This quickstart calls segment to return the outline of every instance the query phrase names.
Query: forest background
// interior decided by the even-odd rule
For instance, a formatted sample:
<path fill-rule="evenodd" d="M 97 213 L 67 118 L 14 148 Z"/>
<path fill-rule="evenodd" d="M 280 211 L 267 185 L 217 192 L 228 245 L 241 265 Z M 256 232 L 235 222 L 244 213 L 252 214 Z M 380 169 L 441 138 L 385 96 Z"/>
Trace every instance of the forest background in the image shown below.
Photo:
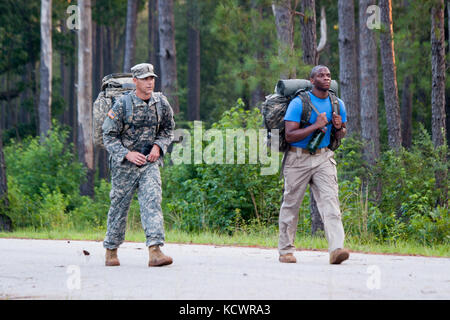
<path fill-rule="evenodd" d="M 0 3 L 0 165 L 0 230 L 88 230 L 105 231 L 110 189 L 107 152 L 92 145 L 92 104 L 101 90 L 101 80 L 106 74 L 126 72 L 136 63 L 151 62 L 158 76 L 155 90 L 166 94 L 174 110 L 177 127 L 192 130 L 194 120 L 202 121 L 205 128 L 224 130 L 231 128 L 262 129 L 261 104 L 280 78 L 308 78 L 312 66 L 320 63 L 328 66 L 340 89 L 339 95 L 347 105 L 348 135 L 336 152 L 342 215 L 346 234 L 362 242 L 395 244 L 399 241 L 413 241 L 423 246 L 444 245 L 447 251 L 450 243 L 450 215 L 448 209 L 448 125 L 450 81 L 447 76 L 450 3 L 442 0 L 338 0 L 222 0 L 159 0 L 44 0 L 40 1 L 6 0 Z M 166 228 L 196 234 L 207 231 L 231 235 L 252 232 L 275 235 L 284 181 L 277 175 L 260 176 L 260 164 L 221 165 L 193 164 L 173 165 L 169 154 L 162 169 L 163 201 Z M 299 213 L 299 237 L 310 235 L 323 238 L 323 224 L 308 190 Z M 128 230 L 140 229 L 138 202 L 135 198 L 129 211 Z"/>

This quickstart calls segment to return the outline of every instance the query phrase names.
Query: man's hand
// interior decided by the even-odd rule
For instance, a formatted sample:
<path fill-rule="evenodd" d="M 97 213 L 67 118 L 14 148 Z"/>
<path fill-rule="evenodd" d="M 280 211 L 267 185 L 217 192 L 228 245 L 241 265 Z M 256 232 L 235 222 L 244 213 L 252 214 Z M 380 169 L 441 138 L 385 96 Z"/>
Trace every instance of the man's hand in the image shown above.
<path fill-rule="evenodd" d="M 150 162 L 155 162 L 160 156 L 160 147 L 156 144 L 154 144 L 150 153 L 147 157 L 147 160 Z"/>
<path fill-rule="evenodd" d="M 342 124 L 342 118 L 339 114 L 338 116 L 334 111 L 332 117 L 332 122 L 334 127 L 339 130 L 340 128 L 341 130 Z"/>
<path fill-rule="evenodd" d="M 131 162 L 139 166 L 140 166 L 146 163 L 146 157 L 142 154 L 138 152 L 131 151 L 126 155 L 126 159 Z"/>
<path fill-rule="evenodd" d="M 326 116 L 326 112 L 319 114 L 314 124 L 315 124 L 317 128 L 323 128 L 328 124 L 328 120 Z"/>

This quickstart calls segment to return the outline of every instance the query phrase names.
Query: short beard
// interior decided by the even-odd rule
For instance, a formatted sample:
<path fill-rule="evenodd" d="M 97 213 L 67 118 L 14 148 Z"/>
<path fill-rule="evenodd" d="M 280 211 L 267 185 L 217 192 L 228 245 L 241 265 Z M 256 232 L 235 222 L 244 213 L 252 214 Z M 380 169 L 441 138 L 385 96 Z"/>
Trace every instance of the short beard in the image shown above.
<path fill-rule="evenodd" d="M 315 86 L 313 87 L 320 91 L 324 92 L 328 92 L 329 90 L 329 88 L 324 88 L 317 86 Z"/>

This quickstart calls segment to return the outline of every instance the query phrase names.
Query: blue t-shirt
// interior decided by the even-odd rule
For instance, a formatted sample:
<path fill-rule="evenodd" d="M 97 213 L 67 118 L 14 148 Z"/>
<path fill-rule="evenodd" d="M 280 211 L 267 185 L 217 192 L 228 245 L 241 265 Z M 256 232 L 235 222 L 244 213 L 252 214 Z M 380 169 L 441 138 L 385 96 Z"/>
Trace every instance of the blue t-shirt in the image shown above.
<path fill-rule="evenodd" d="M 284 119 L 286 121 L 292 121 L 300 123 L 301 119 L 302 109 L 302 101 L 300 97 L 295 97 L 290 103 L 287 109 Z M 332 118 L 332 107 L 331 102 L 329 97 L 322 99 L 317 97 L 309 91 L 310 98 L 312 103 L 320 113 L 326 112 L 327 118 L 330 122 Z M 322 141 L 318 147 L 319 148 L 327 147 L 329 145 L 332 126 L 331 123 L 326 126 L 327 130 L 325 135 Z M 290 145 L 306 149 L 306 147 L 311 138 L 313 134 L 312 133 L 302 140 L 290 144 Z M 342 118 L 342 123 L 346 123 L 346 112 L 344 102 L 338 98 L 340 110 L 340 115 Z M 316 112 L 312 108 L 311 115 L 309 121 L 312 125 L 316 121 L 317 117 Z"/>

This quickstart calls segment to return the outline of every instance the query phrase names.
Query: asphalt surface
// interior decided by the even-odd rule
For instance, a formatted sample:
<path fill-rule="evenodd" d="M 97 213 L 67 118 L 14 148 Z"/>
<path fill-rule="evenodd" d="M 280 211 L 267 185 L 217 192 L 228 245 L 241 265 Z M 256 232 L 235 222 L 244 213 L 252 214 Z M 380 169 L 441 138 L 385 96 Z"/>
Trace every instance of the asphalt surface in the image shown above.
<path fill-rule="evenodd" d="M 104 267 L 104 250 L 101 242 L 89 241 L 0 239 L 0 299 L 106 299 L 235 300 L 249 299 L 253 300 L 366 299 L 450 299 L 450 258 L 439 258 L 351 253 L 350 259 L 339 265 L 329 265 L 327 252 L 313 251 L 296 251 L 297 264 L 283 264 L 278 262 L 277 249 L 268 249 L 203 245 L 167 244 L 162 248 L 163 252 L 173 257 L 174 262 L 171 266 L 152 268 L 147 267 L 148 251 L 143 243 L 124 243 L 118 251 L 121 267 Z"/>

